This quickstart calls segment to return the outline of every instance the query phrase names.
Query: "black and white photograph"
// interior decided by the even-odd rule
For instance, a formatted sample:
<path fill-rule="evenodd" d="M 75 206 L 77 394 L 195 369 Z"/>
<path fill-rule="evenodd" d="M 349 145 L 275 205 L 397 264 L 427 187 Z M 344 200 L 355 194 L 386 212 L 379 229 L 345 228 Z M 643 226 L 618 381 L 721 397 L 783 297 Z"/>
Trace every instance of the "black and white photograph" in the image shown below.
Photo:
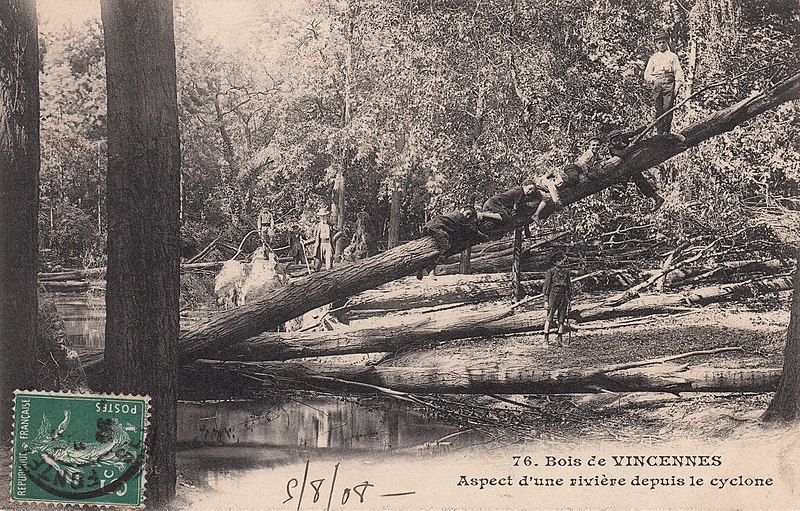
<path fill-rule="evenodd" d="M 798 0 L 0 0 L 0 509 L 95 508 L 173 510 L 324 510 L 797 509 L 800 496 L 800 8 Z"/>

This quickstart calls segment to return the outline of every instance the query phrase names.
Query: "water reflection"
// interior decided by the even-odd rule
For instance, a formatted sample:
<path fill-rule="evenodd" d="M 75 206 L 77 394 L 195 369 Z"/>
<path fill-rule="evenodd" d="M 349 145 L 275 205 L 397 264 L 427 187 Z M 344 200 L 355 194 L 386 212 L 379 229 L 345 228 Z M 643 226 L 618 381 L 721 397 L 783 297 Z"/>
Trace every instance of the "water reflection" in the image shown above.
<path fill-rule="evenodd" d="M 83 293 L 42 293 L 41 299 L 53 301 L 65 324 L 68 345 L 74 347 L 101 349 L 104 347 L 105 329 L 105 299 L 101 290 L 91 290 Z"/>
<path fill-rule="evenodd" d="M 442 424 L 391 402 L 367 407 L 354 400 L 344 400 L 326 396 L 315 396 L 265 409 L 263 404 L 248 402 L 229 402 L 209 404 L 183 403 L 178 418 L 178 437 L 181 442 L 197 445 L 256 445 L 284 447 L 385 450 L 417 445 L 432 441 L 454 432 L 456 428 Z"/>

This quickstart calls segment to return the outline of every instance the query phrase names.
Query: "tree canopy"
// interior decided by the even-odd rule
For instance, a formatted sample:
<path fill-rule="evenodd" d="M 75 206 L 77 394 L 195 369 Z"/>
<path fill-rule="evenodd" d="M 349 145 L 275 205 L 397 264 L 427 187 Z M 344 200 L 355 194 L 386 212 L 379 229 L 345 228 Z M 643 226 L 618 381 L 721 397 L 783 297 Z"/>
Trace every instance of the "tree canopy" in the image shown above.
<path fill-rule="evenodd" d="M 642 75 L 656 29 L 667 29 L 689 80 L 684 95 L 712 86 L 677 110 L 675 130 L 778 82 L 797 69 L 798 5 L 790 1 L 714 2 L 708 0 L 624 2 L 555 1 L 544 4 L 525 1 L 374 0 L 245 2 L 235 21 L 209 16 L 209 4 L 185 0 L 176 3 L 175 20 L 180 125 L 182 142 L 182 233 L 189 256 L 220 235 L 235 242 L 252 228 L 259 207 L 269 205 L 278 221 L 309 227 L 318 206 L 331 204 L 336 177 L 343 170 L 348 189 L 345 221 L 353 226 L 360 211 L 368 212 L 376 237 L 385 239 L 393 190 L 401 191 L 401 239 L 414 239 L 427 218 L 460 203 L 480 204 L 491 194 L 572 161 L 591 135 L 641 126 L 652 120 L 651 103 Z M 569 224 L 581 235 L 655 220 L 652 235 L 678 240 L 702 233 L 727 231 L 754 217 L 770 218 L 770 210 L 797 205 L 800 158 L 788 142 L 798 135 L 798 104 L 791 102 L 663 164 L 653 172 L 667 203 L 655 214 L 633 188 L 586 198 L 548 221 Z M 44 30 L 42 76 L 42 246 L 52 249 L 52 263 L 87 266 L 102 261 L 105 231 L 104 188 L 106 129 L 102 26 L 91 18 L 62 32 Z"/>

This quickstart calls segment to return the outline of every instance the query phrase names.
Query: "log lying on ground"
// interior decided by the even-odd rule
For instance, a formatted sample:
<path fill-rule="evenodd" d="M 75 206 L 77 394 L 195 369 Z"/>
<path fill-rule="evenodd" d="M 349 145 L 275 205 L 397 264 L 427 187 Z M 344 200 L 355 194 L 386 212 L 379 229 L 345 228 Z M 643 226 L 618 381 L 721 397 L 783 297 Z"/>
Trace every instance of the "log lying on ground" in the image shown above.
<path fill-rule="evenodd" d="M 473 303 L 509 298 L 511 291 L 511 282 L 510 275 L 506 273 L 495 273 L 493 274 L 438 276 L 435 282 L 427 279 L 420 281 L 413 277 L 402 280 L 397 286 L 393 285 L 365 291 L 357 295 L 350 297 L 344 311 L 366 309 L 405 310 L 416 308 L 463 302 Z M 526 274 L 524 282 L 532 288 L 541 288 L 542 274 Z"/>
<path fill-rule="evenodd" d="M 470 263 L 471 268 L 474 273 L 485 273 L 502 271 L 507 270 L 511 267 L 511 262 L 513 255 L 513 246 L 496 251 L 491 251 L 483 255 L 479 255 L 471 258 Z M 555 242 L 568 236 L 569 233 L 563 232 L 552 235 L 523 247 L 522 255 L 521 256 L 523 260 L 531 259 L 531 255 L 540 252 L 545 256 L 546 248 Z M 442 275 L 455 274 L 460 272 L 460 266 L 458 262 L 439 265 L 436 270 L 437 275 Z"/>
<path fill-rule="evenodd" d="M 78 280 L 93 277 L 100 277 L 105 276 L 106 269 L 104 266 L 99 268 L 81 270 L 74 270 L 59 272 L 44 272 L 38 274 L 38 280 L 41 282 L 50 281 L 73 280 Z"/>
<path fill-rule="evenodd" d="M 269 361 L 296 358 L 393 351 L 401 348 L 441 341 L 541 331 L 545 314 L 540 310 L 520 312 L 510 315 L 511 307 L 503 307 L 492 311 L 447 312 L 428 316 L 411 318 L 406 322 L 390 327 L 336 330 L 327 332 L 266 332 L 236 344 L 213 358 L 228 360 Z M 682 293 L 647 295 L 611 308 L 599 302 L 575 305 L 570 316 L 580 321 L 588 321 L 668 313 L 689 303 L 706 304 L 792 289 L 792 277 L 785 276 L 738 284 L 699 288 Z M 81 359 L 86 368 L 95 367 L 102 359 L 102 352 L 83 353 Z"/>
<path fill-rule="evenodd" d="M 243 307 L 222 313 L 211 320 L 182 331 L 179 340 L 180 363 L 185 364 L 273 328 L 312 309 L 414 273 L 436 259 L 444 251 L 432 237 L 424 237 L 344 268 L 336 268 L 303 278 L 274 291 Z M 623 160 L 607 162 L 591 175 L 589 181 L 561 187 L 559 191 L 563 205 L 568 205 L 617 183 L 626 181 L 634 174 L 655 166 L 690 147 L 726 131 L 782 103 L 800 98 L 800 72 L 771 89 L 708 116 L 684 130 L 685 144 L 643 140 L 633 146 L 630 156 Z M 100 364 L 94 364 L 86 371 L 91 379 L 99 376 Z M 510 231 L 518 225 L 504 225 L 497 228 L 497 234 Z M 466 247 L 456 246 L 454 252 Z"/>
<path fill-rule="evenodd" d="M 106 267 L 59 272 L 39 273 L 38 278 L 39 282 L 49 282 L 90 278 L 104 278 L 106 271 Z M 181 271 L 206 270 L 218 270 L 224 265 L 224 261 L 216 261 L 218 262 L 188 263 L 181 264 Z"/>
<path fill-rule="evenodd" d="M 42 281 L 38 284 L 48 292 L 76 292 L 85 291 L 89 289 L 91 285 L 89 281 L 79 280 L 54 280 L 50 281 Z"/>
<path fill-rule="evenodd" d="M 635 316 L 659 312 L 665 312 L 673 308 L 690 304 L 706 305 L 712 303 L 728 301 L 736 299 L 763 295 L 792 289 L 793 284 L 791 275 L 787 275 L 753 280 L 741 283 L 702 287 L 681 293 L 661 295 L 648 295 L 637 298 L 616 306 L 611 306 L 603 302 L 573 308 L 570 317 L 582 321 L 609 319 L 624 316 Z"/>
<path fill-rule="evenodd" d="M 538 310 L 513 313 L 509 306 L 490 311 L 444 312 L 421 318 L 415 317 L 391 327 L 346 329 L 323 332 L 289 333 L 267 332 L 235 345 L 214 357 L 224 360 L 270 361 L 296 358 L 391 351 L 434 342 L 476 337 L 486 337 L 510 334 L 542 331 L 545 312 Z M 791 277 L 779 277 L 738 285 L 716 286 L 697 289 L 683 293 L 644 296 L 616 307 L 607 307 L 601 302 L 575 305 L 570 315 L 574 318 L 586 321 L 672 312 L 677 307 L 692 303 L 705 304 L 748 296 L 792 289 Z"/>
<path fill-rule="evenodd" d="M 225 373 L 235 372 L 238 377 L 250 377 L 255 381 L 267 379 L 287 388 L 295 388 L 300 384 L 317 389 L 356 392 L 374 392 L 382 389 L 396 392 L 420 394 L 548 394 L 614 392 L 774 392 L 780 379 L 781 369 L 735 369 L 698 366 L 689 368 L 673 365 L 637 368 L 608 372 L 574 369 L 550 370 L 531 367 L 530 363 L 513 363 L 495 359 L 470 362 L 469 366 L 453 364 L 445 368 L 362 366 L 282 362 L 227 362 L 202 360 L 185 368 L 185 373 L 195 380 L 212 382 L 226 378 Z"/>
<path fill-rule="evenodd" d="M 370 328 L 355 328 L 318 332 L 266 332 L 222 351 L 216 358 L 224 360 L 283 360 L 296 358 L 391 351 L 424 343 L 469 337 L 494 335 L 498 330 L 506 331 L 510 328 L 506 323 L 498 324 L 498 320 L 512 315 L 512 308 L 503 307 L 493 311 L 466 311 L 455 314 L 431 314 L 421 318 L 417 315 L 411 319 L 395 325 Z M 516 320 L 517 327 L 524 330 L 533 326 Z"/>
<path fill-rule="evenodd" d="M 731 261 L 720 263 L 712 268 L 697 268 L 690 270 L 677 270 L 668 276 L 667 282 L 671 285 L 680 285 L 690 282 L 695 282 L 717 278 L 721 276 L 729 277 L 734 276 L 740 276 L 755 273 L 773 273 L 789 268 L 776 258 L 764 261 L 757 260 Z"/>

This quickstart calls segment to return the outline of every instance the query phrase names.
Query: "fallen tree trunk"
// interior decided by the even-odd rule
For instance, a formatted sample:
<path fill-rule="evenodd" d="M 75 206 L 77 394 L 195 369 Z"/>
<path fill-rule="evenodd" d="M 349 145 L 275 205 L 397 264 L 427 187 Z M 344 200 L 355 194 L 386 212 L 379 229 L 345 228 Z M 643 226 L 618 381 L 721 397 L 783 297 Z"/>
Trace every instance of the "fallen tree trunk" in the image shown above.
<path fill-rule="evenodd" d="M 281 387 L 295 388 L 300 385 L 337 391 L 362 392 L 375 392 L 377 388 L 403 393 L 426 394 L 547 394 L 615 392 L 768 392 L 775 390 L 781 375 L 781 369 L 738 369 L 668 365 L 611 371 L 571 369 L 552 370 L 533 368 L 526 362 L 509 363 L 497 360 L 474 361 L 468 366 L 451 363 L 447 368 L 395 367 L 339 365 L 287 362 L 227 362 L 202 360 L 184 369 L 194 380 L 213 381 L 226 378 L 225 373 L 233 372 L 238 376 L 250 377 L 255 381 L 269 380 Z"/>
<path fill-rule="evenodd" d="M 498 330 L 507 331 L 509 327 L 506 323 L 498 324 L 498 320 L 512 315 L 512 308 L 504 307 L 495 311 L 468 311 L 457 314 L 432 314 L 422 318 L 418 316 L 398 324 L 373 328 L 343 329 L 319 332 L 267 332 L 224 350 L 216 358 L 224 360 L 283 360 L 296 358 L 391 351 L 424 343 L 470 337 L 493 336 Z M 533 327 L 517 320 L 521 329 Z"/>
<path fill-rule="evenodd" d="M 513 245 L 511 247 L 489 252 L 481 256 L 471 257 L 470 262 L 471 269 L 473 273 L 486 273 L 507 271 L 510 269 L 514 250 Z M 547 259 L 546 254 L 542 252 L 544 248 L 567 236 L 570 233 L 562 232 L 550 236 L 523 247 L 520 257 L 525 267 L 530 267 L 532 256 L 541 252 L 543 261 Z M 460 263 L 454 262 L 437 266 L 436 273 L 438 275 L 456 274 L 460 272 Z"/>
<path fill-rule="evenodd" d="M 439 276 L 433 285 L 428 279 L 420 281 L 415 278 L 402 279 L 398 284 L 365 291 L 350 298 L 343 311 L 366 309 L 405 310 L 423 307 L 462 302 L 482 302 L 508 298 L 511 287 L 511 279 L 509 274 L 492 274 Z M 524 282 L 532 287 L 541 286 L 542 274 L 525 274 Z"/>
<path fill-rule="evenodd" d="M 100 267 L 91 269 L 64 271 L 66 272 L 59 272 L 39 273 L 38 278 L 39 282 L 49 282 L 81 279 L 95 277 L 105 277 L 106 267 Z M 188 263 L 181 264 L 181 271 L 204 270 L 218 270 L 224 265 L 224 261 L 217 261 L 219 262 Z"/>
<path fill-rule="evenodd" d="M 698 268 L 690 270 L 677 270 L 671 274 L 667 280 L 669 285 L 682 285 L 689 282 L 696 282 L 704 280 L 713 279 L 721 276 L 729 278 L 736 276 L 740 277 L 746 274 L 770 272 L 773 273 L 784 269 L 788 270 L 790 268 L 784 266 L 782 262 L 776 259 L 771 259 L 764 261 L 758 260 L 730 261 L 718 264 L 712 268 Z"/>
<path fill-rule="evenodd" d="M 733 300 L 739 298 L 758 296 L 792 289 L 792 276 L 779 276 L 748 281 L 741 283 L 703 287 L 676 294 L 660 295 L 646 295 L 616 306 L 611 306 L 604 302 L 574 308 L 569 316 L 580 321 L 607 319 L 623 316 L 635 316 L 657 312 L 665 312 L 672 308 L 690 304 L 706 305 L 706 304 Z"/>
<path fill-rule="evenodd" d="M 54 280 L 52 281 L 42 281 L 38 284 L 48 292 L 79 292 L 88 290 L 91 285 L 89 281 L 79 280 Z"/>
<path fill-rule="evenodd" d="M 681 144 L 654 144 L 645 139 L 633 145 L 631 152 L 626 159 L 619 160 L 613 159 L 606 162 L 595 172 L 587 182 L 559 189 L 559 194 L 563 204 L 570 204 L 615 184 L 628 181 L 635 173 L 651 168 L 668 159 L 710 138 L 730 130 L 752 118 L 787 101 L 800 99 L 800 72 L 790 77 L 771 89 L 752 96 L 733 105 L 713 113 L 684 129 L 681 134 L 686 140 Z"/>
<path fill-rule="evenodd" d="M 324 332 L 287 333 L 267 332 L 231 347 L 214 357 L 224 360 L 270 361 L 295 358 L 392 351 L 428 343 L 475 337 L 487 337 L 510 334 L 542 331 L 545 314 L 542 310 L 513 313 L 510 306 L 490 311 L 443 312 L 421 318 L 417 317 L 396 325 L 378 328 L 345 329 Z M 607 307 L 601 302 L 577 305 L 573 308 L 571 317 L 584 321 L 667 313 L 689 302 L 706 304 L 745 296 L 791 289 L 791 277 L 780 277 L 740 285 L 718 286 L 697 289 L 684 293 L 645 296 L 616 307 Z"/>
<path fill-rule="evenodd" d="M 312 309 L 414 273 L 436 259 L 445 250 L 431 237 L 423 237 L 373 257 L 362 260 L 345 268 L 336 268 L 302 278 L 267 294 L 245 306 L 222 313 L 208 321 L 183 331 L 179 340 L 180 363 L 185 364 L 273 328 Z M 680 145 L 666 142 L 650 143 L 646 139 L 634 145 L 629 158 L 606 162 L 584 183 L 574 183 L 559 190 L 562 203 L 568 205 L 617 183 L 626 181 L 635 174 L 652 167 L 709 138 L 729 130 L 769 109 L 788 101 L 800 98 L 800 72 L 775 87 L 708 116 L 684 130 L 685 143 Z M 526 219 L 517 219 L 514 225 L 498 226 L 496 234 L 509 231 L 523 223 Z M 91 379 L 100 375 L 100 367 L 96 364 L 86 369 Z M 454 252 L 462 250 L 467 246 L 456 245 L 449 248 Z M 550 205 L 542 216 L 554 210 Z"/>
<path fill-rule="evenodd" d="M 38 280 L 41 282 L 48 281 L 71 280 L 83 279 L 89 277 L 96 277 L 105 276 L 106 268 L 102 266 L 101 268 L 97 268 L 81 270 L 75 270 L 60 272 L 38 273 Z"/>
<path fill-rule="evenodd" d="M 214 357 L 226 360 L 267 361 L 297 358 L 391 351 L 428 343 L 475 337 L 484 337 L 541 331 L 544 320 L 544 312 L 539 310 L 511 313 L 512 307 L 504 307 L 498 310 L 432 314 L 423 318 L 418 317 L 390 327 L 336 330 L 324 332 L 266 332 L 236 344 Z M 700 288 L 685 292 L 662 295 L 647 295 L 615 307 L 606 306 L 601 302 L 575 305 L 569 316 L 581 322 L 616 318 L 668 313 L 689 303 L 706 304 L 792 289 L 791 277 L 785 276 L 738 284 Z M 81 360 L 86 369 L 96 367 L 102 359 L 102 352 L 82 353 Z"/>

